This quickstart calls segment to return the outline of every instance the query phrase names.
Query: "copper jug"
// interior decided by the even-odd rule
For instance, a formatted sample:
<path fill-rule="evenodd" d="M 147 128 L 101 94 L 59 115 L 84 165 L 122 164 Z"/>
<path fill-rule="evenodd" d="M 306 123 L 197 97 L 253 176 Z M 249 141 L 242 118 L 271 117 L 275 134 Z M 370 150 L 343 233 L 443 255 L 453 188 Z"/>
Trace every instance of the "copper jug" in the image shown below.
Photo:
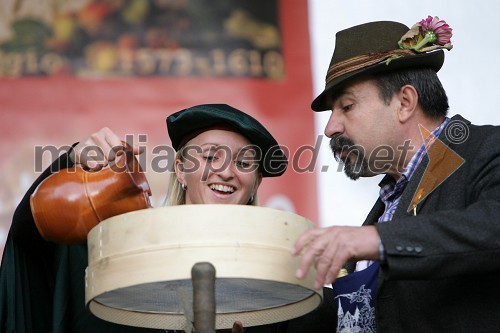
<path fill-rule="evenodd" d="M 109 165 L 98 171 L 88 171 L 77 165 L 68 169 L 63 169 L 51 175 L 41 182 L 30 198 L 31 210 L 36 226 L 42 237 L 46 240 L 64 244 L 77 244 L 86 242 L 88 232 L 101 221 L 113 216 L 136 210 L 150 208 L 151 204 L 149 198 L 151 191 L 148 183 L 139 163 L 128 146 L 122 154 L 117 155 L 116 160 Z"/>

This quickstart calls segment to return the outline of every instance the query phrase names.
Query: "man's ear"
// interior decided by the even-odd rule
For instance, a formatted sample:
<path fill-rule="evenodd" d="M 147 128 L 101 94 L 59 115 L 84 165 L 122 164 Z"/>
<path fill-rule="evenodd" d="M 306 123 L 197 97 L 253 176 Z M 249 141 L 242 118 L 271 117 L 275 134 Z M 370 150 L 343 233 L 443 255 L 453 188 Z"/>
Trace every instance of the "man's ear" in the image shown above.
<path fill-rule="evenodd" d="M 415 88 L 411 85 L 404 85 L 400 90 L 398 94 L 400 105 L 398 116 L 400 122 L 404 123 L 414 115 L 417 108 L 418 102 L 418 94 Z"/>

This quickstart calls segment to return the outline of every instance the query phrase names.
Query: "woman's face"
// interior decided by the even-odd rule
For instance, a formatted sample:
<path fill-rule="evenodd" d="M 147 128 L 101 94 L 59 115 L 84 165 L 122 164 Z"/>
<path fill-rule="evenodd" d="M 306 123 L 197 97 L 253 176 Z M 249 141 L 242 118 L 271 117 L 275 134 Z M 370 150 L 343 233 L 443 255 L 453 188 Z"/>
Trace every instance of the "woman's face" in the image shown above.
<path fill-rule="evenodd" d="M 258 169 L 255 150 L 251 144 L 244 136 L 232 131 L 220 129 L 209 129 L 190 140 L 185 146 L 183 154 L 183 160 L 176 160 L 175 167 L 178 181 L 186 186 L 186 204 L 247 204 L 256 193 L 262 179 Z"/>

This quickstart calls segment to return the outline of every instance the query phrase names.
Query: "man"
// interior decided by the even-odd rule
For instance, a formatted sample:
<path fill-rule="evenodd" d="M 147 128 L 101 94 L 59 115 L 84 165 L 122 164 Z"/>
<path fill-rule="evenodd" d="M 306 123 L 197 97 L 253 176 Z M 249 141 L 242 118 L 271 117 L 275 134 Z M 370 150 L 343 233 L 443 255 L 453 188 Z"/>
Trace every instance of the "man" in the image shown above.
<path fill-rule="evenodd" d="M 303 256 L 296 276 L 302 278 L 313 265 L 317 269 L 316 288 L 333 283 L 332 288 L 325 288 L 325 301 L 335 303 L 338 332 L 497 332 L 500 326 L 500 149 L 500 126 L 476 126 L 458 115 L 447 118 L 448 102 L 446 94 L 436 74 L 444 62 L 444 48 L 451 49 L 451 28 L 437 17 L 429 17 L 410 28 L 395 22 L 372 22 L 337 32 L 335 50 L 327 73 L 325 90 L 311 103 L 314 111 L 332 110 L 325 130 L 335 157 L 343 163 L 345 172 L 351 179 L 386 174 L 380 184 L 380 195 L 362 227 L 340 227 L 316 228 L 305 233 L 298 239 L 292 252 Z M 349 274 L 344 277 L 336 277 L 343 266 Z"/>

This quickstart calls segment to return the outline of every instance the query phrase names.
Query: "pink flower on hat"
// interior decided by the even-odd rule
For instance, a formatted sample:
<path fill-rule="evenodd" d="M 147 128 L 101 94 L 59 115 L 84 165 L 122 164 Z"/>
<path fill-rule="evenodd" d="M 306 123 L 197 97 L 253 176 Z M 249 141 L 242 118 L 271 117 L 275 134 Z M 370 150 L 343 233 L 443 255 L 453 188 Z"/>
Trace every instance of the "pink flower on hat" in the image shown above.
<path fill-rule="evenodd" d="M 419 22 L 420 24 L 420 28 L 421 32 L 425 35 L 430 35 L 432 42 L 436 41 L 440 45 L 444 46 L 448 44 L 451 44 L 452 30 L 449 26 L 444 20 L 440 20 L 437 16 L 433 17 L 429 16 L 425 19 L 423 19 Z"/>
<path fill-rule="evenodd" d="M 402 36 L 398 44 L 403 49 L 410 49 L 416 52 L 426 52 L 438 49 L 442 49 L 444 48 L 449 50 L 453 47 L 451 43 L 452 30 L 448 24 L 443 20 L 441 20 L 437 17 L 428 16 L 426 19 L 422 19 L 420 22 L 415 24 L 406 34 Z"/>

